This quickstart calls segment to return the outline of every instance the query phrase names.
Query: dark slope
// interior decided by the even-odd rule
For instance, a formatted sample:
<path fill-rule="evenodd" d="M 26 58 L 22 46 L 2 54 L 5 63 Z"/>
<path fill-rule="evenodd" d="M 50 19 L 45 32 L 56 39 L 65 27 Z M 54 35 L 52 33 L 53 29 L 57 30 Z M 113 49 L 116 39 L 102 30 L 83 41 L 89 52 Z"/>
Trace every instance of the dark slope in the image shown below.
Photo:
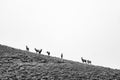
<path fill-rule="evenodd" d="M 2 45 L 0 45 L 0 80 L 120 80 L 120 70 L 117 70 L 103 67 L 91 65 L 84 64 L 77 62 L 75 62 L 67 60 L 62 60 L 59 58 L 52 57 L 40 54 L 37 54 L 32 52 L 28 52 L 26 51 L 13 48 Z"/>

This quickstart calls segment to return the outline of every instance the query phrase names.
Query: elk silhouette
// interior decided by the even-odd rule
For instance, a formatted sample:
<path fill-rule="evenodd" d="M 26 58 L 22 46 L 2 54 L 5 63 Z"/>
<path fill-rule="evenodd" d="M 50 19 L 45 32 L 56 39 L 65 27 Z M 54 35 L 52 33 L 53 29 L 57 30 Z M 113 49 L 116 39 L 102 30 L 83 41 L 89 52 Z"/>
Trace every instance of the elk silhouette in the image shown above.
<path fill-rule="evenodd" d="M 38 52 L 39 54 L 39 50 L 35 48 L 33 49 L 37 52 L 36 53 Z"/>
<path fill-rule="evenodd" d="M 84 60 L 82 56 L 81 58 L 82 62 L 85 63 L 88 61 L 85 59 Z"/>
<path fill-rule="evenodd" d="M 48 54 L 49 57 L 50 53 L 49 51 L 45 52 Z"/>
<path fill-rule="evenodd" d="M 28 45 L 27 47 L 26 45 L 26 50 L 29 51 Z"/>
<path fill-rule="evenodd" d="M 61 59 L 63 59 L 63 53 L 61 53 Z"/>
<path fill-rule="evenodd" d="M 89 60 L 86 61 L 88 62 L 86 63 L 91 64 L 91 61 Z"/>
<path fill-rule="evenodd" d="M 41 48 L 39 51 L 39 54 L 41 54 L 42 50 Z"/>

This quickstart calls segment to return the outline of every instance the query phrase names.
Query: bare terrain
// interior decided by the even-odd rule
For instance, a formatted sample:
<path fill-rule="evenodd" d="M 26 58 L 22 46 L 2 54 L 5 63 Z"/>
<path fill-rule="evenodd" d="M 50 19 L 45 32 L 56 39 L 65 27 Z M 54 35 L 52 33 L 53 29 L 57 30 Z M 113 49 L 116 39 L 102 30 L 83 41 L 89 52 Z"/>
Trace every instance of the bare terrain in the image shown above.
<path fill-rule="evenodd" d="M 10 47 L 2 45 L 0 45 L 0 80 L 120 80 L 120 70 L 114 69 L 109 68 L 105 67 L 98 66 L 85 64 L 79 62 L 69 61 L 71 60 L 66 60 L 55 57 L 48 56 L 43 54 L 39 54 L 23 50 L 17 49 Z"/>

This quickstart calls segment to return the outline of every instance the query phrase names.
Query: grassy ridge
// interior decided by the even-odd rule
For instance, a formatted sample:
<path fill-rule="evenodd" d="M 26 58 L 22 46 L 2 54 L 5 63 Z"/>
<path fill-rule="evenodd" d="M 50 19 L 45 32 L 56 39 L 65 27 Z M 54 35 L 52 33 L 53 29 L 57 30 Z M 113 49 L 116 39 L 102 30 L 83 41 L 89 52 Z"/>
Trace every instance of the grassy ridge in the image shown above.
<path fill-rule="evenodd" d="M 37 54 L 32 52 L 28 52 L 23 50 L 17 49 L 2 45 L 0 45 L 0 79 L 3 80 L 120 80 L 120 70 L 116 70 L 114 69 L 97 66 L 84 64 L 82 63 L 66 60 L 61 60 L 60 58 L 52 57 L 40 54 Z"/>

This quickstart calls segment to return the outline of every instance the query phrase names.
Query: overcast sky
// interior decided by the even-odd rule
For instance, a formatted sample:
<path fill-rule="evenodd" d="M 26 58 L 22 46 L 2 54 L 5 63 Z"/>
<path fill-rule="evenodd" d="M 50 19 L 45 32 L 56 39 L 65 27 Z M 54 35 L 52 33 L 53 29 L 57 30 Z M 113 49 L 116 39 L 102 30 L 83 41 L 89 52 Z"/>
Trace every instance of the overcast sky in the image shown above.
<path fill-rule="evenodd" d="M 81 62 L 81 57 L 91 60 L 94 65 L 104 66 L 113 68 L 117 68 L 120 69 L 120 62 L 119 64 L 120 58 L 120 0 L 0 0 L 0 44 L 6 45 L 21 49 L 25 49 L 25 45 L 28 45 L 31 51 L 33 52 L 35 47 L 43 50 L 45 51 L 41 53 L 45 55 L 47 50 L 50 51 L 52 56 L 55 56 L 60 57 L 60 54 L 63 53 L 64 58 L 67 59 Z"/>

